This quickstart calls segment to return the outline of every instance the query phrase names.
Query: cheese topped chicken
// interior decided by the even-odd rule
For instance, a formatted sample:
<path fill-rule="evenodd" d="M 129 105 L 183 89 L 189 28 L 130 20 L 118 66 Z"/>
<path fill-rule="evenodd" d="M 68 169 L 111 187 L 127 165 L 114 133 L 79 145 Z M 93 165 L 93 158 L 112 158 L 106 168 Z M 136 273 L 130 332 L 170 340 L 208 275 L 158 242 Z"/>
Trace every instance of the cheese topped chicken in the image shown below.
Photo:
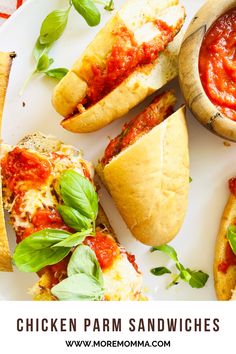
<path fill-rule="evenodd" d="M 52 137 L 45 136 L 40 133 L 36 133 L 25 137 L 16 147 L 6 145 L 2 145 L 1 158 L 4 208 L 10 213 L 10 219 L 16 234 L 16 240 L 18 244 L 32 234 L 45 229 L 52 229 L 63 230 L 71 233 L 75 232 L 64 221 L 58 211 L 58 203 L 63 203 L 59 191 L 59 179 L 62 173 L 68 170 L 75 171 L 93 183 L 93 170 L 92 165 L 83 159 L 80 151 L 73 147 L 66 145 Z M 145 299 L 142 293 L 142 276 L 135 262 L 135 257 L 127 253 L 125 249 L 121 247 L 114 237 L 113 231 L 100 205 L 96 224 L 96 235 L 87 236 L 82 244 L 89 246 L 94 252 L 101 268 L 104 281 L 104 291 L 103 300 L 141 300 Z M 46 266 L 38 271 L 39 281 L 31 291 L 35 300 L 57 300 L 50 290 L 67 277 L 67 266 L 74 249 L 72 248 L 70 253 L 58 263 Z"/>

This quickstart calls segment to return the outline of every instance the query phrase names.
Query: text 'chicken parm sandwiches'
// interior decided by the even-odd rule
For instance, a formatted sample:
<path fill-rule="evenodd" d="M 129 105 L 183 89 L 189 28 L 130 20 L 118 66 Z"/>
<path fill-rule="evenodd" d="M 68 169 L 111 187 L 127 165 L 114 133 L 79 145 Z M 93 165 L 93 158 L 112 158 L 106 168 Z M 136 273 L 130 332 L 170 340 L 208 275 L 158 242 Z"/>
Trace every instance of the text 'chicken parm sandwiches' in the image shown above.
<path fill-rule="evenodd" d="M 93 170 L 91 164 L 82 158 L 80 151 L 73 147 L 62 143 L 53 137 L 45 136 L 40 133 L 36 133 L 26 137 L 16 146 L 2 145 L 1 160 L 3 183 L 3 194 L 4 208 L 9 212 L 11 222 L 16 234 L 17 244 L 13 257 L 14 264 L 23 272 L 37 272 L 40 278 L 38 283 L 34 286 L 31 292 L 35 300 L 141 300 L 145 299 L 142 293 L 142 276 L 135 262 L 135 257 L 127 252 L 115 239 L 114 234 L 104 213 L 98 202 L 98 197 L 93 182 Z"/>
<path fill-rule="evenodd" d="M 175 37 L 181 29 L 185 19 L 185 11 L 177 0 L 128 0 L 124 5 L 97 35 L 68 73 L 55 88 L 52 101 L 55 108 L 60 115 L 65 116 L 61 124 L 67 130 L 78 133 L 83 133 L 95 131 L 103 127 L 127 113 L 128 111 L 177 75 L 177 58 L 181 41 L 181 35 Z"/>
<path fill-rule="evenodd" d="M 189 178 L 189 167 L 188 136 L 185 118 L 185 107 L 180 108 L 177 112 L 173 113 L 173 107 L 176 101 L 174 94 L 170 91 L 158 96 L 146 110 L 124 126 L 120 135 L 112 139 L 105 151 L 104 155 L 96 169 L 103 182 L 107 187 L 128 227 L 134 236 L 144 244 L 156 246 L 167 243 L 173 239 L 179 231 L 183 222 L 188 202 Z"/>

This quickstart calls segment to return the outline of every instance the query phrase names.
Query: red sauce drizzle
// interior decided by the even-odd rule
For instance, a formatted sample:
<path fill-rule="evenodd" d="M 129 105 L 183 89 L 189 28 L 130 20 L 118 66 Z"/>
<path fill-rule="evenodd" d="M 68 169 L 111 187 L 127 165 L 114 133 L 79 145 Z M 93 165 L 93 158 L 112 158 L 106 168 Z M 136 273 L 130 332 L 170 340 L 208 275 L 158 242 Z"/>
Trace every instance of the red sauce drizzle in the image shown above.
<path fill-rule="evenodd" d="M 233 9 L 222 16 L 216 21 L 205 35 L 200 52 L 199 63 L 199 68 L 200 76 L 204 89 L 212 103 L 216 105 L 217 109 L 229 118 L 236 121 L 236 89 L 235 91 L 236 83 L 236 9 Z"/>
<path fill-rule="evenodd" d="M 105 69 L 93 63 L 91 67 L 92 71 L 92 77 L 88 82 L 88 90 L 86 98 L 81 103 L 87 108 L 96 103 L 108 94 L 119 85 L 133 72 L 139 67 L 151 63 L 158 58 L 159 53 L 164 50 L 173 39 L 175 34 L 172 28 L 163 21 L 158 20 L 153 21 L 162 34 L 161 39 L 155 40 L 138 45 L 132 32 L 127 27 L 123 26 L 113 33 L 117 38 L 107 59 Z"/>
<path fill-rule="evenodd" d="M 19 188 L 27 189 L 31 186 L 35 187 L 39 186 L 45 182 L 48 178 L 51 172 L 51 168 L 50 163 L 46 160 L 24 149 L 18 148 L 20 147 L 15 147 L 12 151 L 7 154 L 2 160 L 2 171 L 4 178 L 4 183 L 6 183 L 10 190 L 16 193 Z M 18 187 L 18 182 L 25 182 L 19 186 Z"/>
<path fill-rule="evenodd" d="M 97 258 L 100 265 L 103 270 L 108 268 L 112 266 L 114 261 L 119 254 L 120 254 L 120 250 L 117 244 L 113 238 L 109 235 L 100 232 L 96 232 L 96 237 L 87 237 L 85 241 L 84 240 L 84 244 L 89 246 L 95 253 Z"/>

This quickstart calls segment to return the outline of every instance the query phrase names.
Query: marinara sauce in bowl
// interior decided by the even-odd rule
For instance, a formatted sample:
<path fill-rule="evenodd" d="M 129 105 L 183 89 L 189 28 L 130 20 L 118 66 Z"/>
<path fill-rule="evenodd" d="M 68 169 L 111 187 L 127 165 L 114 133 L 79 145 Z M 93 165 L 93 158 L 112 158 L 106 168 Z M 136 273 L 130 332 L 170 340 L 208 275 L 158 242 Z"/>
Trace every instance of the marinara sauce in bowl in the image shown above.
<path fill-rule="evenodd" d="M 236 142 L 236 0 L 222 0 L 216 5 L 215 1 L 209 0 L 199 11 L 192 21 L 187 31 L 180 51 L 179 62 L 179 72 L 180 84 L 183 94 L 190 109 L 196 118 L 206 127 L 214 133 L 226 139 Z"/>

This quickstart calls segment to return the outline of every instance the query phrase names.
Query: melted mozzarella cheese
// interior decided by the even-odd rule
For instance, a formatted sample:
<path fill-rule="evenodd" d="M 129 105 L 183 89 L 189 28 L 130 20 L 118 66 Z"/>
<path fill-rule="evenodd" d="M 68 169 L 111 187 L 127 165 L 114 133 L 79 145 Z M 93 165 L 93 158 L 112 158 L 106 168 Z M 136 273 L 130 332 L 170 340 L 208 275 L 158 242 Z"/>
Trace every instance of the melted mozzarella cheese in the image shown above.
<path fill-rule="evenodd" d="M 121 253 L 117 258 L 113 264 L 112 267 L 104 271 L 103 273 L 105 289 L 105 300 L 117 301 L 138 300 L 140 296 L 142 288 L 142 275 L 137 272 L 127 258 L 127 256 L 125 253 Z"/>

